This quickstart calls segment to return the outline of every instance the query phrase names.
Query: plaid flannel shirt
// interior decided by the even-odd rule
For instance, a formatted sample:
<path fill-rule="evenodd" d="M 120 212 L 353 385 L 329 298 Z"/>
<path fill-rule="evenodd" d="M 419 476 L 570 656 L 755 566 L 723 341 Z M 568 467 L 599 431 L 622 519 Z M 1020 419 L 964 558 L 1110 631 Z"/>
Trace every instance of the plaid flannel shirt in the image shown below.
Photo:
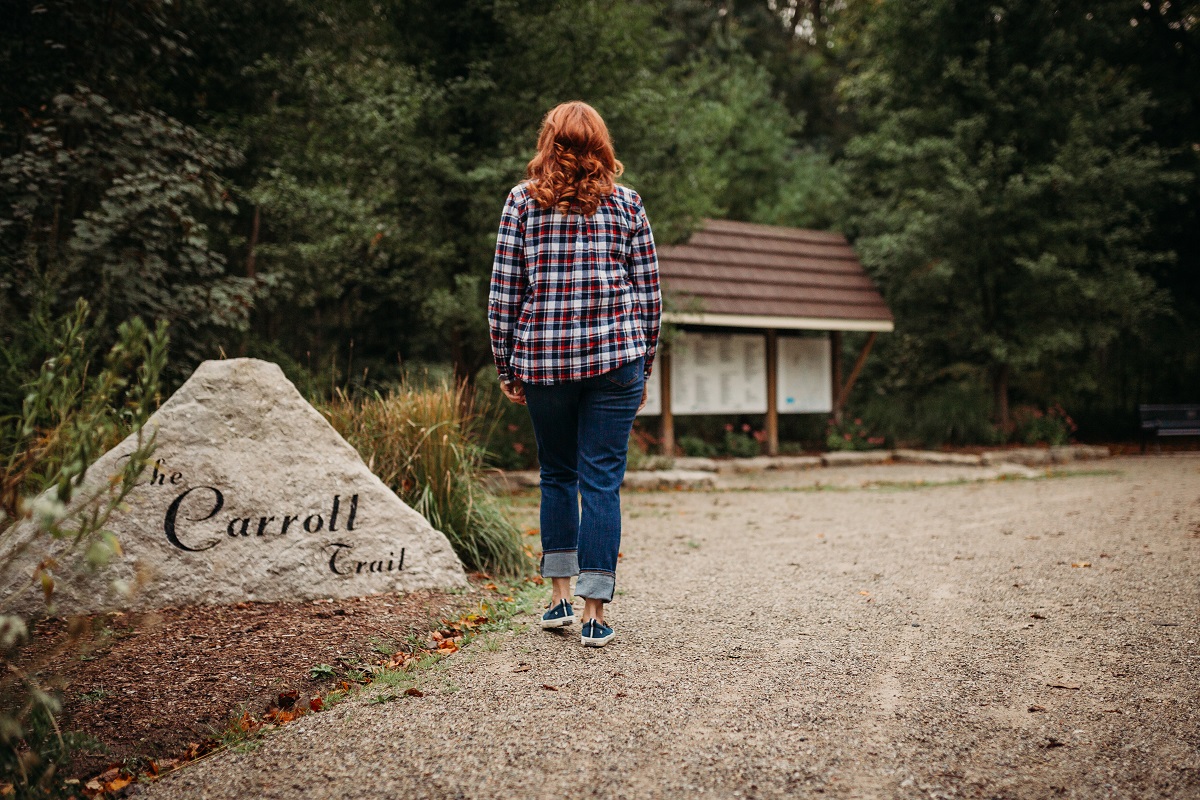
<path fill-rule="evenodd" d="M 657 260 L 651 229 L 640 197 L 631 189 L 618 185 L 591 216 L 539 208 L 523 183 L 511 190 L 502 212 L 491 279 L 488 312 L 493 353 L 500 381 L 551 384 L 580 380 L 607 372 L 645 355 L 645 375 L 651 374 L 660 327 L 661 305 Z"/>

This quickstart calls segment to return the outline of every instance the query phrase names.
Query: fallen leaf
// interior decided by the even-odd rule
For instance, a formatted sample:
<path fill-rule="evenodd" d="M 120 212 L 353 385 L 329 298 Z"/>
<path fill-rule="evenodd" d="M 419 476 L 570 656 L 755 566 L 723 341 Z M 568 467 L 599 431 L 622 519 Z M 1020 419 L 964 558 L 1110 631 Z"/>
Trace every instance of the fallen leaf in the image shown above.
<path fill-rule="evenodd" d="M 127 776 L 123 776 L 109 782 L 104 785 L 104 790 L 107 792 L 115 792 L 119 791 L 132 783 L 133 779 Z"/>
<path fill-rule="evenodd" d="M 870 596 L 870 592 L 865 590 L 861 590 L 860 589 L 859 594 L 863 596 Z"/>
<path fill-rule="evenodd" d="M 542 689 L 550 691 L 559 691 L 558 687 L 552 685 L 546 684 L 542 684 Z"/>
<path fill-rule="evenodd" d="M 278 695 L 277 702 L 278 706 L 282 709 L 290 709 L 295 705 L 299 697 L 299 690 L 289 690 Z"/>
<path fill-rule="evenodd" d="M 411 687 L 404 691 L 404 695 L 415 697 L 423 697 L 425 693 L 415 687 Z"/>
<path fill-rule="evenodd" d="M 1032 705 L 1027 708 L 1030 713 L 1042 712 L 1046 712 L 1046 707 L 1039 705 Z"/>
<path fill-rule="evenodd" d="M 486 590 L 495 591 L 499 590 L 495 583 L 488 583 L 482 587 Z"/>
<path fill-rule="evenodd" d="M 324 702 L 322 697 L 318 695 L 311 698 L 309 702 L 310 711 L 317 712 L 322 711 L 324 706 Z"/>
<path fill-rule="evenodd" d="M 1030 615 L 1032 619 L 1044 620 L 1048 618 L 1036 612 Z"/>

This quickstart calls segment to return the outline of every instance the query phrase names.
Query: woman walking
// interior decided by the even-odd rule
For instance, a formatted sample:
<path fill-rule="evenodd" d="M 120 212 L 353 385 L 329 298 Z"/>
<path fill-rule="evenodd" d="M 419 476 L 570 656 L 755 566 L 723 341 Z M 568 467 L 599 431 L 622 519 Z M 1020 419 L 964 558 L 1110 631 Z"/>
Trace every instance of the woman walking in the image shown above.
<path fill-rule="evenodd" d="M 570 578 L 578 576 L 574 594 L 584 598 L 582 644 L 603 647 L 615 634 L 604 618 L 604 605 L 612 601 L 621 531 L 620 490 L 626 467 L 627 445 L 635 415 L 645 402 L 645 381 L 652 369 L 660 326 L 661 300 L 653 236 L 640 196 L 614 181 L 622 172 L 602 117 L 586 103 L 572 101 L 553 108 L 542 122 L 536 155 L 527 166 L 527 179 L 510 191 L 502 213 L 491 280 L 488 312 L 493 353 L 503 391 L 511 401 L 527 405 L 535 432 L 541 471 L 541 509 L 542 576 L 552 579 L 552 605 L 542 618 L 542 628 L 557 628 L 575 621 Z"/>

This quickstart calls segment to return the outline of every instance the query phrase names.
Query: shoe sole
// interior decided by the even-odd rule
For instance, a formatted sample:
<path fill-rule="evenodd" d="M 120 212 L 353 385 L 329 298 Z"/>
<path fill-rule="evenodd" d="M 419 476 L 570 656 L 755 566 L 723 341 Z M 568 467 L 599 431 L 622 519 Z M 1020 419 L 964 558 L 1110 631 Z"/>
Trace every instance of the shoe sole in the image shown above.
<path fill-rule="evenodd" d="M 575 621 L 573 616 L 552 620 L 542 620 L 541 625 L 542 629 L 552 629 L 569 626 Z"/>
<path fill-rule="evenodd" d="M 586 647 L 602 647 L 604 646 L 615 637 L 615 631 L 607 636 L 602 638 L 596 637 L 581 637 L 582 645 Z"/>

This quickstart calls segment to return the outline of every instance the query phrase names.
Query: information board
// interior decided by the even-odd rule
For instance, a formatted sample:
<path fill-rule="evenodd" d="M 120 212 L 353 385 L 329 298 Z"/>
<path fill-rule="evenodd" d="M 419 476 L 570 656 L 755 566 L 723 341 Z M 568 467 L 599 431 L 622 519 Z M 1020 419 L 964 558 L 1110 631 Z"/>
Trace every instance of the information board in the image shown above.
<path fill-rule="evenodd" d="M 674 415 L 688 415 L 718 413 L 765 413 L 767 408 L 766 390 L 765 337 L 753 334 L 680 333 L 673 343 L 671 363 L 671 408 Z"/>
<path fill-rule="evenodd" d="M 778 340 L 777 403 L 779 413 L 827 413 L 832 411 L 831 350 L 829 338 L 817 338 L 785 337 L 781 336 Z"/>
<path fill-rule="evenodd" d="M 637 414 L 641 416 L 656 416 L 661 414 L 661 371 L 662 363 L 661 359 L 657 359 L 651 376 L 646 381 L 647 397 L 646 406 Z"/>

